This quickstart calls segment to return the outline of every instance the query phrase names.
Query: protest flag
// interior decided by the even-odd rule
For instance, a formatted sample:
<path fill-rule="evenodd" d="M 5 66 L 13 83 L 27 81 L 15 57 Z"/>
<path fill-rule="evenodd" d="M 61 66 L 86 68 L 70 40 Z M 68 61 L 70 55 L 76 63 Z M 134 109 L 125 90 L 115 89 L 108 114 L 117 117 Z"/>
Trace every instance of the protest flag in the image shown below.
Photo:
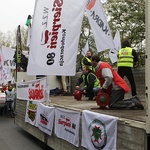
<path fill-rule="evenodd" d="M 28 15 L 26 23 L 26 25 L 28 28 L 28 34 L 26 46 L 29 47 L 30 45 L 31 31 L 31 19 L 32 19 L 31 15 Z"/>
<path fill-rule="evenodd" d="M 87 51 L 89 50 L 89 48 L 88 39 L 86 43 L 86 44 L 83 50 L 82 51 L 82 55 L 85 56 Z"/>
<path fill-rule="evenodd" d="M 20 26 L 19 24 L 17 29 L 16 44 L 16 49 L 14 57 L 16 65 L 16 81 L 17 79 L 17 72 L 20 72 L 21 70 L 21 66 L 22 52 L 21 37 Z"/>

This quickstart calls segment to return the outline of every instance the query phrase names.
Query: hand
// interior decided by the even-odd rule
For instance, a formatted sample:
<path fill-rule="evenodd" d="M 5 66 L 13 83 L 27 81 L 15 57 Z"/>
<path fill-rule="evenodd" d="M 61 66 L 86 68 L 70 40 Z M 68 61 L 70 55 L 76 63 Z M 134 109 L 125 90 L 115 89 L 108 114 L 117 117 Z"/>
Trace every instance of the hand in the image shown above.
<path fill-rule="evenodd" d="M 80 86 L 76 86 L 76 89 L 79 90 L 80 88 Z"/>
<path fill-rule="evenodd" d="M 105 90 L 102 86 L 100 90 L 104 93 L 105 93 L 106 89 Z"/>
<path fill-rule="evenodd" d="M 83 93 L 86 94 L 87 94 L 86 90 L 84 90 Z"/>

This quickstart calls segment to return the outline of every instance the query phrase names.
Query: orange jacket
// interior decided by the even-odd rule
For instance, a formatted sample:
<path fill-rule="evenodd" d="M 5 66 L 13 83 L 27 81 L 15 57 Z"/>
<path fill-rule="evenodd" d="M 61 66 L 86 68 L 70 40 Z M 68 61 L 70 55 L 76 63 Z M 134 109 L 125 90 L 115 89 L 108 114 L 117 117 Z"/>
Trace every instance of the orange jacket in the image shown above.
<path fill-rule="evenodd" d="M 114 83 L 123 89 L 124 89 L 124 90 L 127 94 L 130 90 L 129 86 L 126 84 L 126 83 L 119 75 L 116 71 L 116 70 L 113 69 L 109 64 L 105 62 L 101 62 L 101 63 L 97 71 L 96 70 L 96 74 L 100 81 L 102 87 L 102 85 L 103 85 L 105 80 L 102 76 L 102 69 L 104 68 L 108 68 L 112 71 L 113 77 L 113 79 Z"/>

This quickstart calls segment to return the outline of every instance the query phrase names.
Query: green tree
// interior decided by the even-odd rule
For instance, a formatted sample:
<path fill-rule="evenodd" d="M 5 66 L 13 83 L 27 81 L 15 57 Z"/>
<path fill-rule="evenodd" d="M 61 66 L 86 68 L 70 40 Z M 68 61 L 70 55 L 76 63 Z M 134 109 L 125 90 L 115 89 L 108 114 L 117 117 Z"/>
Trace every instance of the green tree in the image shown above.
<path fill-rule="evenodd" d="M 13 47 L 15 44 L 14 38 L 14 34 L 12 32 L 8 31 L 9 32 L 5 33 L 0 32 L 0 47 L 2 47 L 2 45 L 8 47 Z"/>
<path fill-rule="evenodd" d="M 139 55 L 140 60 L 139 65 L 143 65 L 143 58 L 145 50 L 145 45 L 144 47 L 145 41 L 145 4 L 143 0 L 135 0 L 137 1 L 131 0 L 112 0 L 105 3 L 104 2 L 104 7 L 109 20 L 109 24 L 112 32 L 113 37 L 114 36 L 116 32 L 116 30 L 118 30 L 120 31 L 121 41 L 128 39 L 130 42 L 132 46 L 132 47 L 136 49 Z"/>

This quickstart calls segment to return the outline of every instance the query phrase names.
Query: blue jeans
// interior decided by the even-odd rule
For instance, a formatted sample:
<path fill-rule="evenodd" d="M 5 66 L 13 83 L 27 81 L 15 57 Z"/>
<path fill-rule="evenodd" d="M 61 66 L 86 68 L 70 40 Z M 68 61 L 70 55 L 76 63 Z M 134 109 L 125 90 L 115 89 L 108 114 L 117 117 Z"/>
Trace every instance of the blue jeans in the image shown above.
<path fill-rule="evenodd" d="M 98 92 L 100 91 L 100 87 L 94 87 L 93 90 L 95 96 L 97 96 Z"/>
<path fill-rule="evenodd" d="M 6 112 L 8 115 L 9 111 L 11 113 L 13 113 L 14 109 L 14 101 L 10 100 L 5 102 L 6 104 Z"/>
<path fill-rule="evenodd" d="M 98 96 L 97 95 L 100 90 L 100 87 L 94 87 L 92 92 L 94 93 L 94 96 Z M 86 91 L 86 87 L 81 87 L 80 91 L 81 89 L 82 93 L 85 89 Z"/>

